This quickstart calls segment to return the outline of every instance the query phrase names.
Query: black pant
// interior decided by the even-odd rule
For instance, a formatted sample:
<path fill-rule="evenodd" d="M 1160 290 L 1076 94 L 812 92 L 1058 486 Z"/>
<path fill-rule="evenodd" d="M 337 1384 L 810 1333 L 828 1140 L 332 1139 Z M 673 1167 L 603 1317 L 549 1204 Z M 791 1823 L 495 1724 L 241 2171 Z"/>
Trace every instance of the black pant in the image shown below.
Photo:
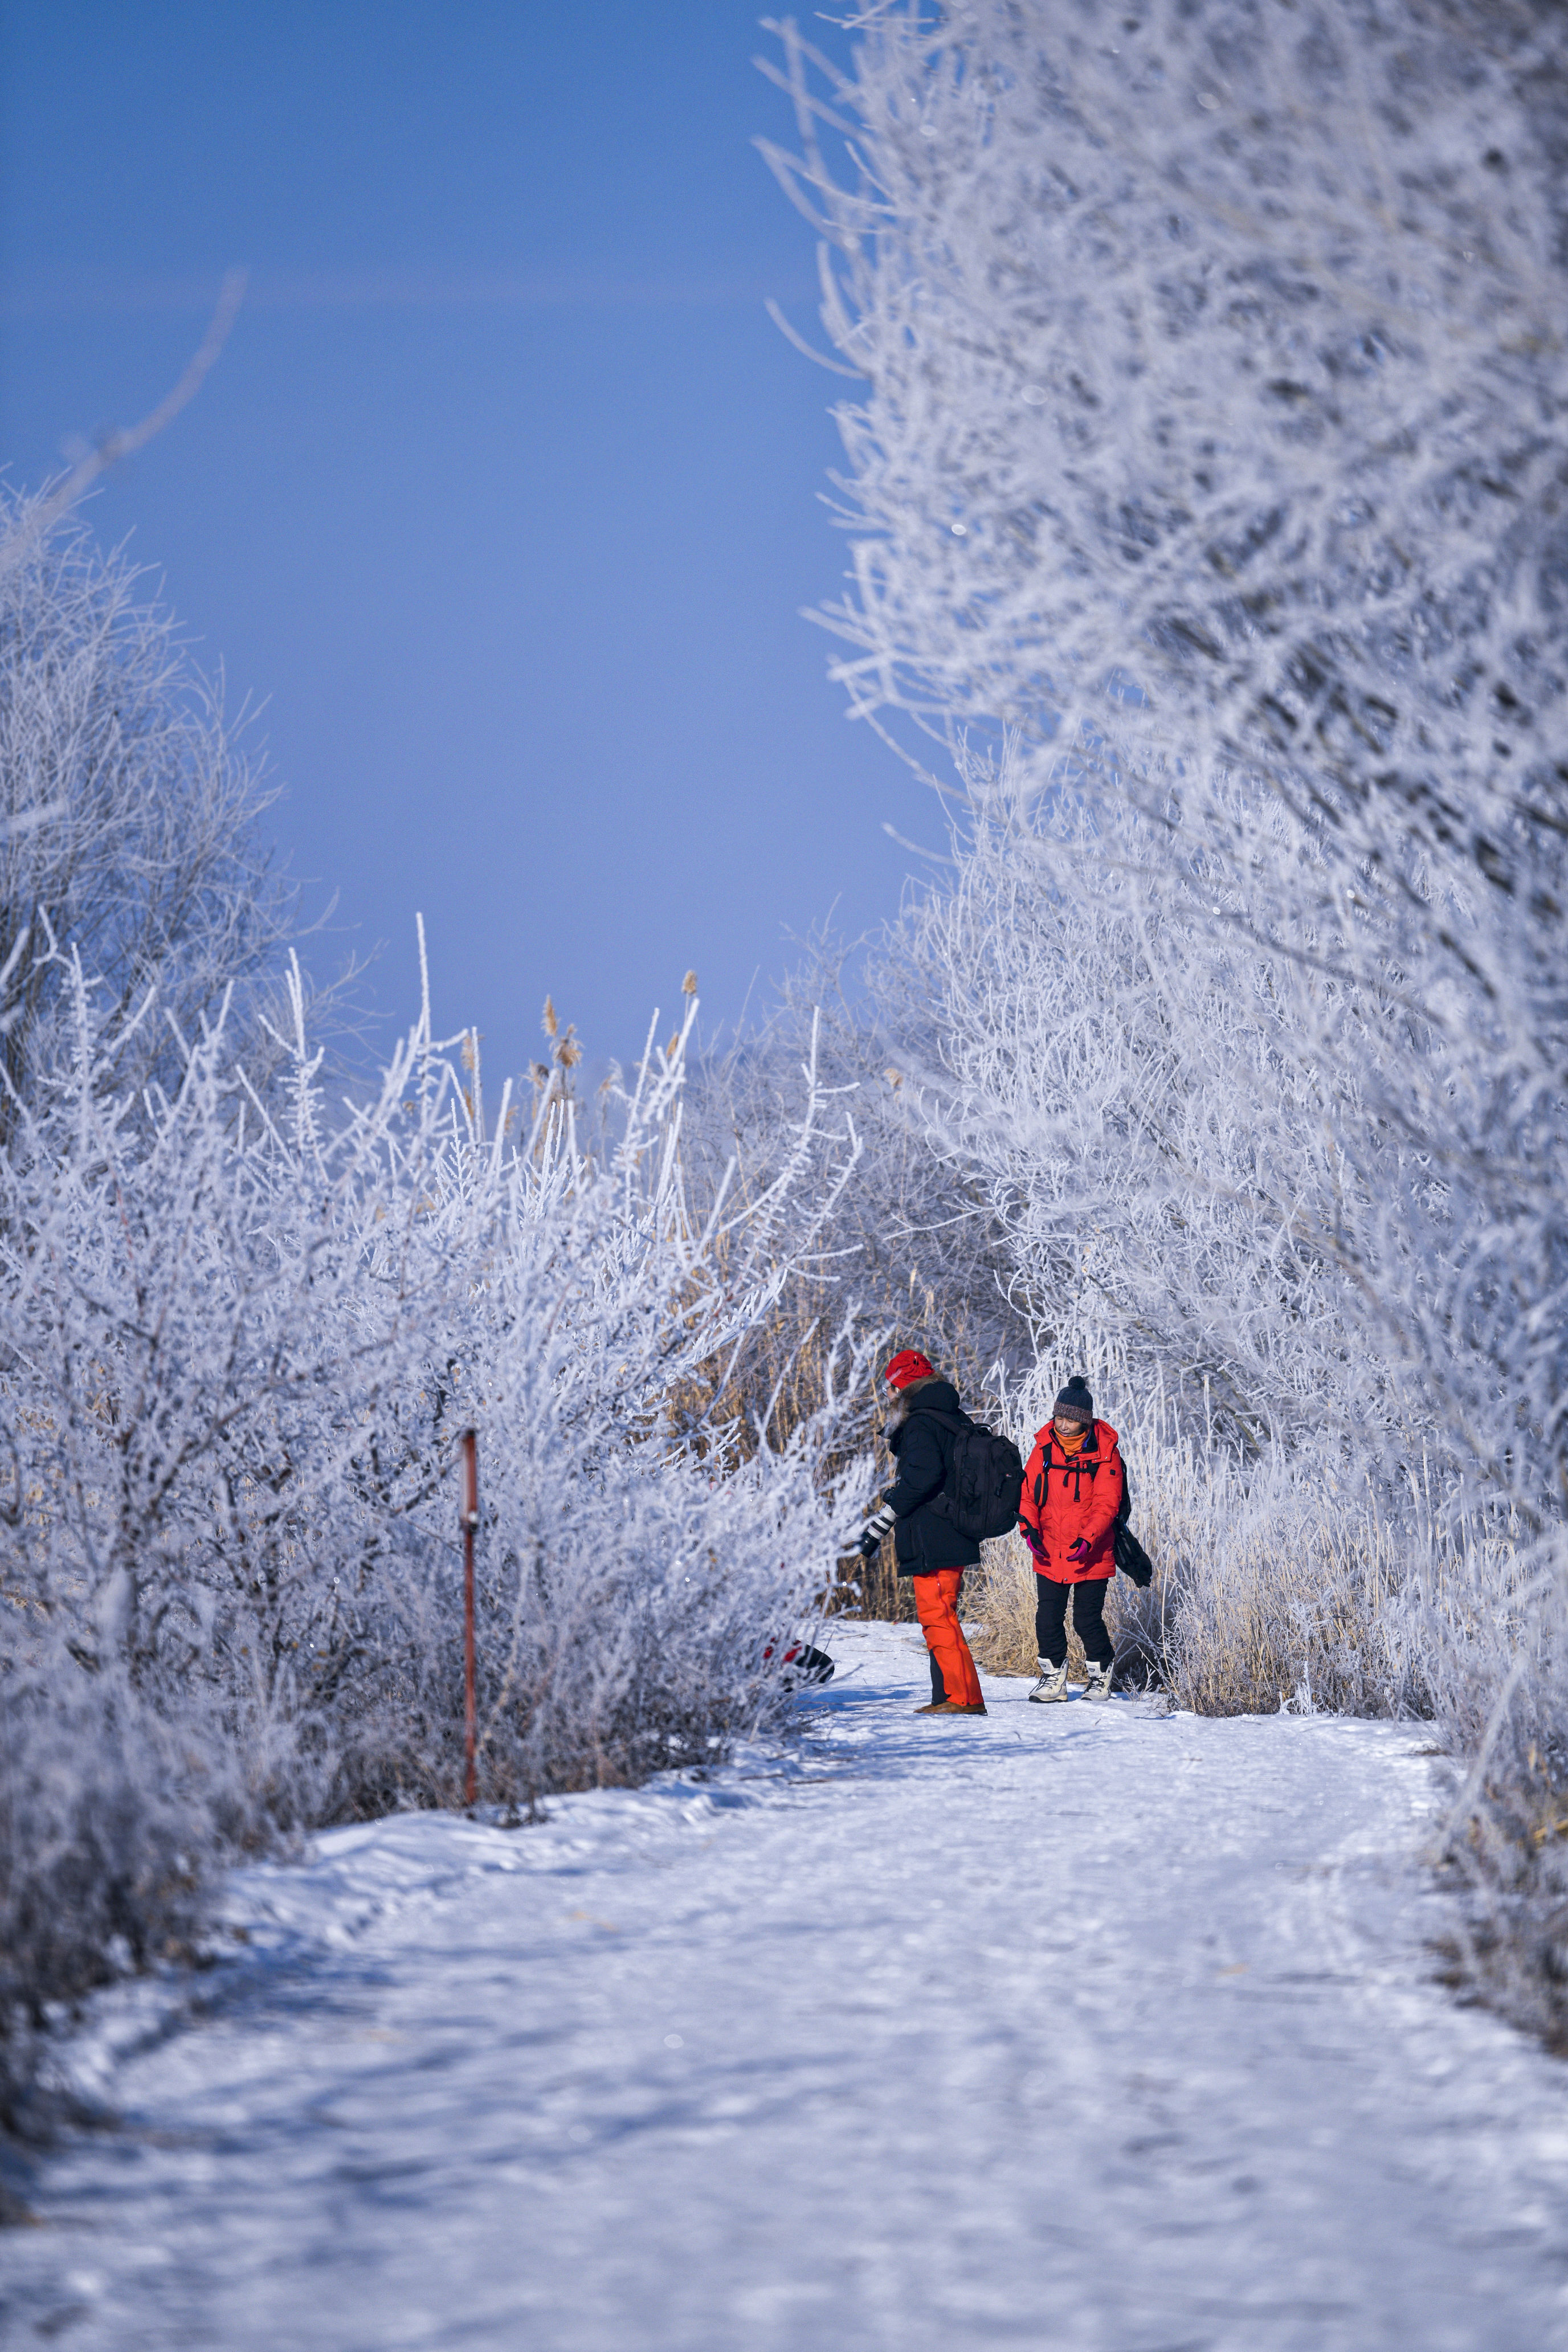
<path fill-rule="evenodd" d="M 1110 1580 L 1108 1577 L 1068 1585 L 1037 1575 L 1037 1633 L 1038 1655 L 1058 1667 L 1068 1655 L 1067 1617 L 1069 1601 L 1073 1604 L 1073 1622 L 1087 1660 L 1098 1665 L 1112 1662 L 1115 1647 L 1103 1622 L 1103 1609 Z"/>

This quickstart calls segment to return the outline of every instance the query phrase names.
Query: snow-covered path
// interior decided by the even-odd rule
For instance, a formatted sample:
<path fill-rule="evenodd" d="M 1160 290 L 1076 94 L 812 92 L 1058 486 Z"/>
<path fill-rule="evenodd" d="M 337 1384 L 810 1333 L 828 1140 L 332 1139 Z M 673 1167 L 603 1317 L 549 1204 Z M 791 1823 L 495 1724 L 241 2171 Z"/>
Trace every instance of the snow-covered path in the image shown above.
<path fill-rule="evenodd" d="M 0 2240 L 0 2336 L 123 2352 L 395 2352 L 465 2347 L 541 2352 L 900 2352 L 1007 2343 L 1135 2352 L 1478 2352 L 1568 2347 L 1568 2071 L 1433 1985 L 1424 1941 L 1442 1922 L 1414 1855 L 1441 1793 L 1418 1729 L 1323 1720 L 1162 1718 L 1142 1702 L 1032 1709 L 1022 1681 L 990 1682 L 986 1721 L 916 1720 L 924 1657 L 903 1628 L 835 1629 L 841 1674 L 803 1748 L 745 1758 L 710 1780 L 564 1800 L 521 1832 L 423 1816 L 326 1835 L 306 1868 L 247 1872 L 233 1898 L 251 1947 L 204 1981 L 204 2007 L 135 2042 L 157 1995 L 108 1996 L 81 2051 L 121 2121 L 58 2154 L 33 2191 L 41 2225 Z"/>

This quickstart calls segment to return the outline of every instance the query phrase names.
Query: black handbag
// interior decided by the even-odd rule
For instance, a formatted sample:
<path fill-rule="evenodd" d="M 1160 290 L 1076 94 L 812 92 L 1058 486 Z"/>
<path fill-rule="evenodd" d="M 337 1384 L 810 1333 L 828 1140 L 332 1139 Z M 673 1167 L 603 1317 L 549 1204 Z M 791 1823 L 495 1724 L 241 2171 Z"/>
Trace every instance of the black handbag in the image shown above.
<path fill-rule="evenodd" d="M 1114 1566 L 1140 1589 L 1147 1589 L 1152 1582 L 1153 1564 L 1128 1524 L 1130 1507 L 1130 1480 L 1123 1462 L 1123 1488 L 1114 1529 Z"/>
<path fill-rule="evenodd" d="M 1147 1589 L 1152 1581 L 1153 1567 L 1146 1552 L 1126 1521 L 1118 1521 L 1114 1534 L 1114 1557 L 1116 1569 L 1141 1589 Z"/>

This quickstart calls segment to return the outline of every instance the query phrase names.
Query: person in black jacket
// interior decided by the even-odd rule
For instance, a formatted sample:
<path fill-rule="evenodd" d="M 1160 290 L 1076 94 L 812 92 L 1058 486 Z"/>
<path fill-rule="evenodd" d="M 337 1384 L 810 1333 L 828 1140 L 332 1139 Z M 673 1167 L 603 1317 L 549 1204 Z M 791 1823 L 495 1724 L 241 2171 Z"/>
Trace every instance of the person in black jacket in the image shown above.
<path fill-rule="evenodd" d="M 916 1607 L 931 1661 L 932 1699 L 918 1712 L 926 1715 L 984 1715 L 986 1711 L 977 1674 L 956 1609 L 963 1572 L 980 1562 L 980 1544 L 951 1523 L 942 1509 L 942 1496 L 952 1465 L 952 1437 L 965 1419 L 956 1391 L 918 1350 L 906 1349 L 891 1358 L 883 1375 L 894 1391 L 898 1410 L 885 1433 L 897 1462 L 898 1476 L 861 1534 L 860 1550 L 868 1559 L 892 1527 L 899 1573 L 912 1578 Z"/>

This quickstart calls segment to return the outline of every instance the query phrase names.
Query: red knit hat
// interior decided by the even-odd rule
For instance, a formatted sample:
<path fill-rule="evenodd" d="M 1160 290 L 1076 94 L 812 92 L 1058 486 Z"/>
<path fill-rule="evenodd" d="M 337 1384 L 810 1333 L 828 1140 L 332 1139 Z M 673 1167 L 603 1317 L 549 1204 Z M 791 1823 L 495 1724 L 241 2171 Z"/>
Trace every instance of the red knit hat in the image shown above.
<path fill-rule="evenodd" d="M 913 1349 L 906 1349 L 894 1355 L 885 1368 L 884 1378 L 893 1389 L 900 1390 L 918 1381 L 934 1376 L 934 1368 L 924 1354 Z"/>

